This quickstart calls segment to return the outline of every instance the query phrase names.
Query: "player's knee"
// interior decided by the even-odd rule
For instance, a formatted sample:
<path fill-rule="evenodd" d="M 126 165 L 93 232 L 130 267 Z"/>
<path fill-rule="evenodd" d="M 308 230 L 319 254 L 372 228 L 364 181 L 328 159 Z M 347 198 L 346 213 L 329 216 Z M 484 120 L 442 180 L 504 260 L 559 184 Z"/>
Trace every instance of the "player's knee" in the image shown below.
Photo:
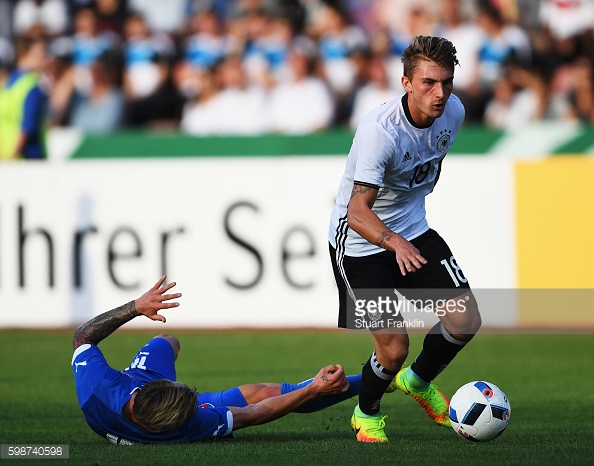
<path fill-rule="evenodd" d="M 390 371 L 398 371 L 407 358 L 408 354 L 409 341 L 407 333 L 397 334 L 386 335 L 374 334 L 374 343 L 377 361 L 385 368 Z"/>
<path fill-rule="evenodd" d="M 389 370 L 395 371 L 399 370 L 402 365 L 405 361 L 408 355 L 408 345 L 397 343 L 399 344 L 394 344 L 387 348 L 384 348 L 382 352 L 383 357 L 386 361 L 385 367 Z"/>
<path fill-rule="evenodd" d="M 254 404 L 269 398 L 281 395 L 281 386 L 277 384 L 255 384 L 248 387 L 250 388 L 241 391 L 248 404 Z"/>
<path fill-rule="evenodd" d="M 482 325 L 482 319 L 478 308 L 478 304 L 473 297 L 469 304 L 467 311 L 466 333 L 473 335 L 477 333 Z"/>
<path fill-rule="evenodd" d="M 160 338 L 164 339 L 168 341 L 172 347 L 174 351 L 174 355 L 175 359 L 177 358 L 181 345 L 179 339 L 176 337 L 171 335 L 165 334 L 160 334 L 154 337 L 155 338 Z"/>
<path fill-rule="evenodd" d="M 463 314 L 463 319 L 457 321 L 451 333 L 453 337 L 462 341 L 470 341 L 479 330 L 482 324 L 482 319 L 476 301 L 473 297 L 469 302 Z"/>
<path fill-rule="evenodd" d="M 269 386 L 261 389 L 260 392 L 261 398 L 262 400 L 273 397 L 281 395 L 281 389 L 280 385 L 278 386 Z"/>
<path fill-rule="evenodd" d="M 482 319 L 480 314 L 477 309 L 477 311 L 473 317 L 473 319 L 471 325 L 472 334 L 474 335 L 478 332 L 482 325 Z"/>

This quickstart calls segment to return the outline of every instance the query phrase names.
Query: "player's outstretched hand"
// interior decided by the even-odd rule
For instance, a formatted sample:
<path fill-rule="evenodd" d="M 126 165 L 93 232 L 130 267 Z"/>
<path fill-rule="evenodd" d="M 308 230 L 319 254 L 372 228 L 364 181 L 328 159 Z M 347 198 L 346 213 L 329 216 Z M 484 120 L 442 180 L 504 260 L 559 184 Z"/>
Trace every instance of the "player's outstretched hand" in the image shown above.
<path fill-rule="evenodd" d="M 166 318 L 157 312 L 163 309 L 167 309 L 179 306 L 180 302 L 170 302 L 171 300 L 180 298 L 183 294 L 177 293 L 164 294 L 176 285 L 176 282 L 172 282 L 166 285 L 162 286 L 166 279 L 164 274 L 154 286 L 139 298 L 135 300 L 135 306 L 138 313 L 144 315 L 152 320 L 157 320 L 166 323 Z"/>
<path fill-rule="evenodd" d="M 328 395 L 342 393 L 349 389 L 349 383 L 345 375 L 343 367 L 340 365 L 332 365 L 322 368 L 318 373 L 311 384 L 318 395 Z"/>

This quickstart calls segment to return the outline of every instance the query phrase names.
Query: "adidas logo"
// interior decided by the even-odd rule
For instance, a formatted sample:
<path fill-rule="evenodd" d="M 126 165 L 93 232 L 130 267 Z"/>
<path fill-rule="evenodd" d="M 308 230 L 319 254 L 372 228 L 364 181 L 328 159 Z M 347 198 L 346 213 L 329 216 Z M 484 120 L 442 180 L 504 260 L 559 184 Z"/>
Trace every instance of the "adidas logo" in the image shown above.
<path fill-rule="evenodd" d="M 410 161 L 412 157 L 410 156 L 409 152 L 406 152 L 403 159 L 404 162 L 409 161 Z"/>

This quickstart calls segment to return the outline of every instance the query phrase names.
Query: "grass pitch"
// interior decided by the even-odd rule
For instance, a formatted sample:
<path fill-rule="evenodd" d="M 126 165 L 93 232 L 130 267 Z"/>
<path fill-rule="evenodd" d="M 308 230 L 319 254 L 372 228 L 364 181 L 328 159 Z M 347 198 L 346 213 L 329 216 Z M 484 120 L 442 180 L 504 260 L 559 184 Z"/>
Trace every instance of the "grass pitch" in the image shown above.
<path fill-rule="evenodd" d="M 386 431 L 391 443 L 367 445 L 356 442 L 348 424 L 356 399 L 314 414 L 292 414 L 275 422 L 238 431 L 236 439 L 179 445 L 117 447 L 96 435 L 87 426 L 77 404 L 70 364 L 72 332 L 26 331 L 2 331 L 0 335 L 0 444 L 69 444 L 70 460 L 45 460 L 60 463 L 91 465 L 256 464 L 481 464 L 591 464 L 594 451 L 594 335 L 478 335 L 436 381 L 442 392 L 451 397 L 457 388 L 468 381 L 480 379 L 494 383 L 507 393 L 512 409 L 511 422 L 502 436 L 488 443 L 472 443 L 458 437 L 453 430 L 434 425 L 414 400 L 399 392 L 384 396 L 381 410 L 388 415 Z M 343 363 L 348 374 L 358 373 L 373 349 L 369 336 L 339 332 L 178 332 L 167 330 L 181 339 L 182 347 L 177 365 L 178 378 L 201 391 L 218 390 L 249 382 L 298 382 L 314 375 L 320 367 L 332 363 Z M 99 345 L 114 368 L 125 368 L 138 348 L 163 328 L 150 333 L 118 331 Z M 412 335 L 409 363 L 422 346 L 422 336 Z M 0 460 L 2 464 L 31 464 L 29 460 Z"/>

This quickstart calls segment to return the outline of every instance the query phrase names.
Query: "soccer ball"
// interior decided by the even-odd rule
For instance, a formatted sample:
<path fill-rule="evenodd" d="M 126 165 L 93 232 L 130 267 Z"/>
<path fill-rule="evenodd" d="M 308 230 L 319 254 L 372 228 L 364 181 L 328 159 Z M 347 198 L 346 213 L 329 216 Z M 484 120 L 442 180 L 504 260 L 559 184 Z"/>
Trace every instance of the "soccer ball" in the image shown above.
<path fill-rule="evenodd" d="M 475 442 L 492 440 L 501 434 L 508 425 L 511 413 L 511 408 L 507 396 L 494 384 L 482 381 L 473 381 L 459 388 L 451 399 L 450 404 L 449 415 L 452 427 L 461 437 Z"/>

